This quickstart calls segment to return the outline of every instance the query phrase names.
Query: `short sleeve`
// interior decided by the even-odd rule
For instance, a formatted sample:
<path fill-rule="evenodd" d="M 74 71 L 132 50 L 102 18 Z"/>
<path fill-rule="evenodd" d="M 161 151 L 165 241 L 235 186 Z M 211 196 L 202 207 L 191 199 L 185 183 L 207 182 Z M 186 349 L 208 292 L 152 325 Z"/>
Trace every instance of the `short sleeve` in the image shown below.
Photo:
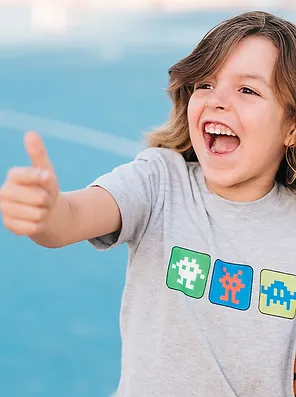
<path fill-rule="evenodd" d="M 96 179 L 89 187 L 100 186 L 109 192 L 115 200 L 119 208 L 121 214 L 122 224 L 121 230 L 117 232 L 95 238 L 88 240 L 97 250 L 106 250 L 117 246 L 123 243 L 135 243 L 141 239 L 146 229 L 159 196 L 159 191 L 161 184 L 161 162 L 159 158 L 157 149 L 145 149 L 131 162 L 118 166 L 111 172 Z"/>

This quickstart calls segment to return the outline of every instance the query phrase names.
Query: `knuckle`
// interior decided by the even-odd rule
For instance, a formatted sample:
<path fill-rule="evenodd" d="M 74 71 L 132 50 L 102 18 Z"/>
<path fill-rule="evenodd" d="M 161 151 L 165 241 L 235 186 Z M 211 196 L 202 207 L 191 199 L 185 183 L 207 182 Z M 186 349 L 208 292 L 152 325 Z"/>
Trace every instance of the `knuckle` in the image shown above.
<path fill-rule="evenodd" d="M 4 216 L 7 211 L 7 202 L 5 201 L 0 201 L 0 209 L 3 215 Z"/>
<path fill-rule="evenodd" d="M 15 172 L 15 168 L 12 168 L 8 170 L 7 175 L 7 179 L 9 179 L 14 176 Z"/>
<path fill-rule="evenodd" d="M 3 216 L 3 223 L 6 228 L 12 232 L 17 235 L 20 235 L 21 233 L 21 231 L 17 228 L 13 219 L 9 217 L 5 216 Z"/>
<path fill-rule="evenodd" d="M 11 229 L 11 230 L 14 234 L 18 236 L 22 236 L 26 234 L 24 231 L 19 228 L 20 229 L 16 228 L 13 228 L 15 229 Z"/>
<path fill-rule="evenodd" d="M 0 200 L 5 198 L 5 196 L 6 190 L 5 185 L 3 185 L 0 190 Z"/>
<path fill-rule="evenodd" d="M 37 200 L 39 205 L 46 206 L 48 202 L 48 195 L 45 191 L 41 191 L 38 195 L 38 196 Z"/>
<path fill-rule="evenodd" d="M 14 232 L 15 234 L 17 231 L 15 227 L 15 225 L 12 219 L 8 217 L 5 217 L 4 215 L 3 219 L 3 223 L 6 228 Z"/>
<path fill-rule="evenodd" d="M 0 190 L 0 200 L 5 200 L 9 199 L 9 198 L 11 194 L 11 186 L 9 184 L 5 183 Z"/>
<path fill-rule="evenodd" d="M 11 222 L 7 217 L 3 216 L 3 223 L 6 228 L 10 228 Z"/>
<path fill-rule="evenodd" d="M 34 216 L 35 221 L 40 222 L 44 219 L 45 213 L 45 211 L 43 210 L 38 210 L 35 214 L 35 218 Z"/>
<path fill-rule="evenodd" d="M 9 180 L 13 178 L 20 173 L 20 168 L 18 167 L 14 167 L 10 169 L 9 170 L 7 174 L 7 179 Z"/>
<path fill-rule="evenodd" d="M 27 234 L 33 236 L 40 233 L 41 231 L 42 233 L 43 228 L 43 224 L 41 223 L 36 222 L 31 224 Z"/>

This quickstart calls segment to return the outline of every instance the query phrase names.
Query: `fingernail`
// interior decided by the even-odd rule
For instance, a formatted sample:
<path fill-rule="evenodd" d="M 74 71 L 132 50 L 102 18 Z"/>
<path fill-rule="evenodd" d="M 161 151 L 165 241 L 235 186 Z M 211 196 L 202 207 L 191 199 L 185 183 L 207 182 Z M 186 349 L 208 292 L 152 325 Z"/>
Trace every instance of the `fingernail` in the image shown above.
<path fill-rule="evenodd" d="M 50 174 L 48 171 L 42 171 L 41 174 L 41 179 L 43 180 L 47 180 Z"/>

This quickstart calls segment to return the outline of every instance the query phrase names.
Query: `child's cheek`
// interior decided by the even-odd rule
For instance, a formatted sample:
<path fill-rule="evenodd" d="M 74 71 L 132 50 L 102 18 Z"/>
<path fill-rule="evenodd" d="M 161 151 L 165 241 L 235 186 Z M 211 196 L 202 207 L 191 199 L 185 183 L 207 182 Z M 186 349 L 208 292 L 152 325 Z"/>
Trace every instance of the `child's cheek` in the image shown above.
<path fill-rule="evenodd" d="M 196 126 L 201 114 L 201 111 L 202 107 L 200 102 L 193 94 L 189 100 L 187 112 L 189 124 L 191 126 L 195 125 Z"/>

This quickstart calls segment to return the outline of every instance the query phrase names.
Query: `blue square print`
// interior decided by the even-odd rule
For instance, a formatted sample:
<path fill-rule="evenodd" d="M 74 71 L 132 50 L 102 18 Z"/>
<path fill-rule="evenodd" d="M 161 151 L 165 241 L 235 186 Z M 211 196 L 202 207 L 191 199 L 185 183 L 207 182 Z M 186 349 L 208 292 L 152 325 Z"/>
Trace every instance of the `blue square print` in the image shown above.
<path fill-rule="evenodd" d="M 253 274 L 253 270 L 250 266 L 230 263 L 220 260 L 216 260 L 214 267 L 210 290 L 209 299 L 212 303 L 224 306 L 226 306 L 241 310 L 247 310 L 250 305 L 252 288 Z"/>

